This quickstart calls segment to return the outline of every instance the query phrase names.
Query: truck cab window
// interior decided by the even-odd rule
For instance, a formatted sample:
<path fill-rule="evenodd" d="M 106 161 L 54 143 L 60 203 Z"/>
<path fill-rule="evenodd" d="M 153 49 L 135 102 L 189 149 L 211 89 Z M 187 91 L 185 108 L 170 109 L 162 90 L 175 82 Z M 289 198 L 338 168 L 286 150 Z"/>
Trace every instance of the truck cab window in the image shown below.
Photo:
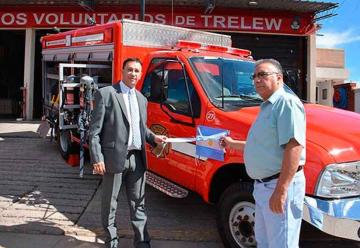
<path fill-rule="evenodd" d="M 163 92 L 162 88 L 163 84 L 161 81 L 163 78 L 164 69 L 163 68 L 163 62 L 167 59 L 163 58 L 154 58 L 151 62 L 150 68 L 144 80 L 144 83 L 142 87 L 141 92 L 150 102 L 156 102 L 160 103 L 163 99 Z"/>
<path fill-rule="evenodd" d="M 194 57 L 190 58 L 190 62 L 198 78 L 200 83 L 209 99 L 216 107 L 223 108 L 226 110 L 231 110 L 238 109 L 242 107 L 255 106 L 260 104 L 263 101 L 257 93 L 250 77 L 254 69 L 254 62 L 217 57 L 208 57 Z"/>
<path fill-rule="evenodd" d="M 162 77 L 163 70 L 156 69 L 149 73 L 145 78 L 143 87 L 141 91 L 144 96 L 151 102 L 155 102 L 160 103 L 163 99 L 163 89 L 162 91 L 163 85 L 162 81 L 163 75 Z"/>
<path fill-rule="evenodd" d="M 188 85 L 189 89 L 190 103 L 189 100 L 184 74 L 182 70 L 172 69 L 167 70 L 165 83 L 167 83 L 166 101 L 174 107 L 173 112 L 186 115 L 191 116 L 191 112 L 190 105 L 191 103 L 194 114 L 194 117 L 199 117 L 200 113 L 200 101 L 198 95 L 193 86 L 192 82 L 186 72 L 186 78 Z"/>
<path fill-rule="evenodd" d="M 186 72 L 186 78 L 188 83 L 190 99 L 190 102 L 189 101 L 184 73 L 180 64 L 173 62 L 168 63 L 164 62 L 159 64 L 154 69 L 149 71 L 145 78 L 142 90 L 141 91 L 148 100 L 150 102 L 160 103 L 161 102 L 166 103 L 171 106 L 170 110 L 175 113 L 191 116 L 191 110 L 190 105 L 191 103 L 194 114 L 194 117 L 199 117 L 201 108 L 199 97 L 193 86 L 192 82 Z"/>

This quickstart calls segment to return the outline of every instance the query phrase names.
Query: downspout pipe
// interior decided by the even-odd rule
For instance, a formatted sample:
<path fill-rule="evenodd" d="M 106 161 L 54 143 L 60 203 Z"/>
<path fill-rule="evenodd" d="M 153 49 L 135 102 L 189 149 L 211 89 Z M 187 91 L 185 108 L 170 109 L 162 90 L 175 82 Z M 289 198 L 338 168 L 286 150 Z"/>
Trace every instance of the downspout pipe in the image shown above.
<path fill-rule="evenodd" d="M 145 0 L 141 0 L 140 3 L 140 21 L 144 21 L 145 9 Z"/>

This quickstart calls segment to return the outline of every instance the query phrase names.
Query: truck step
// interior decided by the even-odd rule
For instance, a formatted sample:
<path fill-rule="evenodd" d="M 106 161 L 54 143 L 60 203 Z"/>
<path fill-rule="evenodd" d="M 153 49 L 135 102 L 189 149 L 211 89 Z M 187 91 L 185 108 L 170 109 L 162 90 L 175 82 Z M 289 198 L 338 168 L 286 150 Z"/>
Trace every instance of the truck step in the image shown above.
<path fill-rule="evenodd" d="M 163 178 L 148 171 L 146 172 L 146 181 L 149 185 L 162 192 L 172 197 L 177 198 L 184 198 L 188 195 L 188 191 L 185 189 Z"/>

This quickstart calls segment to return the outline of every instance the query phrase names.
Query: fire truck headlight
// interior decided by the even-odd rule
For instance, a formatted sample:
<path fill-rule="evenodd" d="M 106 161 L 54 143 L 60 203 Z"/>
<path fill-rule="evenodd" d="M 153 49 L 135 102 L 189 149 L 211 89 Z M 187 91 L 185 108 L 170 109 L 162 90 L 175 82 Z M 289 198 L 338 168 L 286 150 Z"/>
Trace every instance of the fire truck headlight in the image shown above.
<path fill-rule="evenodd" d="M 317 184 L 316 191 L 316 195 L 320 197 L 331 198 L 338 198 L 356 196 L 360 196 L 360 161 L 355 162 L 338 164 L 332 164 L 327 166 L 323 171 L 321 175 Z"/>

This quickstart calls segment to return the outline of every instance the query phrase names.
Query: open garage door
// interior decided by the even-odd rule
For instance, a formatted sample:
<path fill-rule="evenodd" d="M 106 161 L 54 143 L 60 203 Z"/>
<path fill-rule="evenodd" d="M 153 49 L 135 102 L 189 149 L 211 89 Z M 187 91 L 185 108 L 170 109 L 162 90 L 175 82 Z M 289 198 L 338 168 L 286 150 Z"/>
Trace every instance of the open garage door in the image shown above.
<path fill-rule="evenodd" d="M 252 55 L 255 60 L 265 58 L 273 58 L 277 60 L 282 64 L 284 72 L 284 82 L 302 99 L 307 99 L 307 87 L 305 78 L 306 76 L 306 37 L 300 36 L 289 36 L 273 35 L 255 34 L 233 33 L 230 35 L 232 36 L 233 46 L 244 49 L 248 49 L 252 51 Z"/>
<path fill-rule="evenodd" d="M 23 86 L 24 70 L 24 58 L 25 36 L 25 31 L 21 30 L 0 30 L 0 119 L 21 117 L 21 109 L 22 93 L 20 88 Z"/>

